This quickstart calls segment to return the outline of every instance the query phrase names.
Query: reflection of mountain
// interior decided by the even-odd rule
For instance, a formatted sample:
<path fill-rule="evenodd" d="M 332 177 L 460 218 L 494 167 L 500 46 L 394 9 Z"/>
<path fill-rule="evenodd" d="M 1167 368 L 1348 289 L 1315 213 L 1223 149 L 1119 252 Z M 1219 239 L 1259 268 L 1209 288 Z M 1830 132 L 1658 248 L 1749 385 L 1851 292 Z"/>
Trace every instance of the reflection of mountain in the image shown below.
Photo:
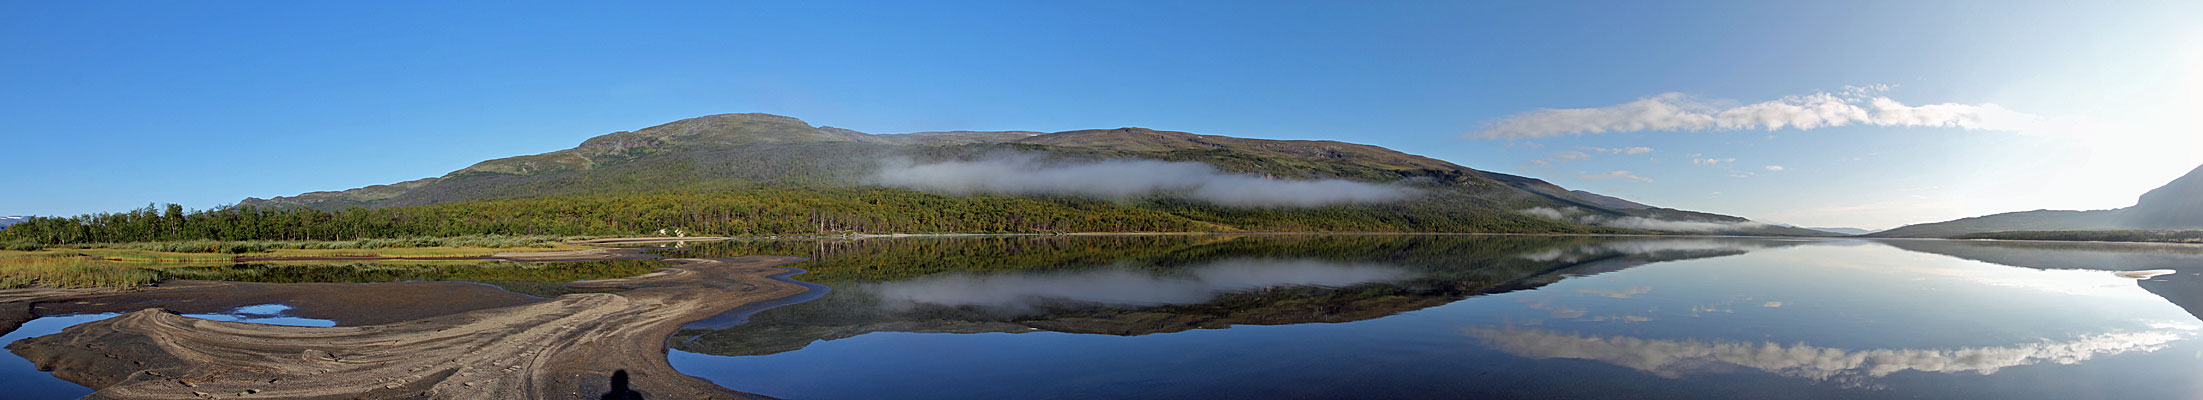
<path fill-rule="evenodd" d="M 1650 262 L 1741 254 L 1749 250 L 1798 242 L 1754 240 L 1694 240 L 1495 236 L 1207 236 L 1139 239 L 1136 247 L 1120 238 L 1035 238 L 875 243 L 893 250 L 840 250 L 846 257 L 822 257 L 806 268 L 816 271 L 880 266 L 879 258 L 903 258 L 905 253 L 969 260 L 1025 260 L 1026 265 L 986 264 L 973 269 L 981 273 L 959 272 L 877 283 L 827 282 L 835 289 L 818 300 L 756 313 L 748 324 L 721 330 L 686 330 L 676 335 L 673 347 L 686 351 L 725 355 L 771 354 L 799 349 L 812 342 L 886 331 L 952 333 L 1055 331 L 1059 332 L 1138 335 L 1245 325 L 1271 325 L 1360 321 L 1451 303 L 1470 296 L 1540 287 L 1570 277 L 1615 271 Z M 985 257 L 982 248 L 1002 252 L 1001 257 Z"/>
<path fill-rule="evenodd" d="M 1540 359 L 1553 358 L 1593 360 L 1672 378 L 1726 366 L 1751 368 L 1779 375 L 1859 385 L 1864 378 L 1881 377 L 1904 371 L 1989 374 L 2003 368 L 2047 362 L 2073 364 L 2098 356 L 2161 349 L 2171 342 L 2193 335 L 2191 330 L 2169 328 L 2084 335 L 2068 340 L 2013 344 L 2009 346 L 1938 349 L 1884 349 L 1850 350 L 1814 346 L 1801 343 L 1785 345 L 1772 342 L 1750 342 L 1647 339 L 1623 336 L 1589 336 L 1534 329 L 1463 327 L 1464 334 L 1484 340 L 1498 350 L 1524 357 Z"/>
<path fill-rule="evenodd" d="M 1902 249 L 2010 266 L 2040 269 L 2080 269 L 2122 271 L 2168 269 L 2179 272 L 2138 281 L 2140 287 L 2179 306 L 2198 318 L 2203 320 L 2203 274 L 2203 247 L 2189 245 L 2163 244 L 2064 242 L 2023 242 L 1924 240 L 1888 240 L 1880 242 Z"/>
<path fill-rule="evenodd" d="M 1033 313 L 1050 304 L 1073 303 L 1119 306 L 1146 306 L 1198 304 L 1210 302 L 1221 295 L 1275 287 L 1308 286 L 1331 288 L 1405 280 L 1413 275 L 1401 268 L 1384 265 L 1356 265 L 1317 260 L 1279 259 L 1233 259 L 1185 268 L 1184 273 L 1152 274 L 1128 268 L 1103 268 L 1042 274 L 982 274 L 954 273 L 864 286 L 862 290 L 874 294 L 888 306 L 905 308 L 923 306 L 975 307 L 1022 314 Z"/>

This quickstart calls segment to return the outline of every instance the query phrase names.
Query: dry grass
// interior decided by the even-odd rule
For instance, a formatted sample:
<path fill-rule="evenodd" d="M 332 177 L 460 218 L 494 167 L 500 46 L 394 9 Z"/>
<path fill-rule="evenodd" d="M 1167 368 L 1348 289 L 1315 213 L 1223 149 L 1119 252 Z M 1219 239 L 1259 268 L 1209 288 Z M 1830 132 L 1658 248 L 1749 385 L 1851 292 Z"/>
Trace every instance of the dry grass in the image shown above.
<path fill-rule="evenodd" d="M 374 264 L 389 266 L 455 266 L 465 264 L 482 264 L 481 260 L 435 260 L 410 258 L 475 257 L 505 252 L 551 251 L 583 249 L 589 246 L 559 244 L 546 247 L 410 247 L 359 249 L 275 249 L 245 254 L 159 251 L 127 248 L 50 248 L 32 251 L 0 250 L 0 289 L 24 287 L 127 287 L 151 283 L 160 275 L 159 271 L 175 268 L 200 268 L 238 265 L 240 257 L 261 258 L 380 258 Z M 251 262 L 304 266 L 340 266 L 360 262 L 356 260 L 292 260 Z"/>
<path fill-rule="evenodd" d="M 151 283 L 158 276 L 153 272 L 133 266 L 87 257 L 52 254 L 12 254 L 0 256 L 0 288 L 11 288 L 37 286 L 54 287 L 128 287 Z"/>
<path fill-rule="evenodd" d="M 434 257 L 471 257 L 492 255 L 497 253 L 576 250 L 588 248 L 588 246 L 570 245 L 561 244 L 547 247 L 425 247 L 362 249 L 272 249 L 265 253 L 248 254 L 253 257 L 371 257 L 394 258 Z"/>

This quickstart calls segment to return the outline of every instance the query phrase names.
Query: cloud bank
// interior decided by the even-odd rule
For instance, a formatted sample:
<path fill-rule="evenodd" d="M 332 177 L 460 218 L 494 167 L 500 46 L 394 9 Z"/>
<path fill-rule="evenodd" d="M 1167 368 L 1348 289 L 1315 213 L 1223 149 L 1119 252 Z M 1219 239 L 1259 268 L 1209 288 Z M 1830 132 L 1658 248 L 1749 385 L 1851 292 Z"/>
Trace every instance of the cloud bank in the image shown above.
<path fill-rule="evenodd" d="M 1488 121 L 1483 128 L 1467 136 L 1482 139 L 1514 139 L 1547 137 L 1574 134 L 1644 131 L 1708 131 L 1810 129 L 1856 125 L 1895 127 L 1953 127 L 1971 130 L 2020 131 L 2043 121 L 2042 117 L 2010 110 L 1994 104 L 1970 104 L 1948 103 L 1911 106 L 1877 94 L 1887 86 L 1848 89 L 1840 94 L 1822 92 L 1739 106 L 1721 106 L 1722 101 L 1705 101 L 1680 93 L 1666 93 L 1614 106 L 1570 109 L 1541 109 Z"/>
<path fill-rule="evenodd" d="M 2172 342 L 2194 335 L 2186 330 L 2165 329 L 2085 335 L 2068 341 L 2046 341 L 1998 347 L 1974 347 L 1943 349 L 1882 349 L 1850 350 L 1795 344 L 1646 339 L 1621 336 L 1589 336 L 1528 329 L 1494 329 L 1462 328 L 1465 334 L 1487 341 L 1493 348 L 1519 356 L 1538 359 L 1555 358 L 1594 360 L 1674 379 L 1690 372 L 1718 370 L 1713 365 L 1733 365 L 1786 376 L 1816 380 L 1855 383 L 1904 371 L 1991 374 L 2003 368 L 2042 363 L 2075 364 L 2101 355 L 2157 351 Z"/>
<path fill-rule="evenodd" d="M 1120 200 L 1166 193 L 1178 194 L 1221 205 L 1243 207 L 1302 207 L 1398 201 L 1420 193 L 1404 186 L 1333 179 L 1315 180 L 1270 179 L 1261 177 L 1224 173 L 1205 163 L 1144 160 L 1114 160 L 1090 162 L 1048 162 L 1033 154 L 1012 153 L 973 161 L 952 161 L 918 165 L 905 160 L 890 160 L 870 178 L 872 184 L 953 195 L 992 194 L 1027 195 L 1065 195 Z"/>
<path fill-rule="evenodd" d="M 1573 207 L 1558 209 L 1539 207 L 1517 211 L 1527 214 L 1544 218 L 1594 225 L 1623 228 L 1680 232 L 1711 232 L 1745 230 L 1770 226 L 1763 223 L 1749 221 L 1735 222 L 1680 221 L 1631 216 L 1608 216 L 1585 213 Z"/>

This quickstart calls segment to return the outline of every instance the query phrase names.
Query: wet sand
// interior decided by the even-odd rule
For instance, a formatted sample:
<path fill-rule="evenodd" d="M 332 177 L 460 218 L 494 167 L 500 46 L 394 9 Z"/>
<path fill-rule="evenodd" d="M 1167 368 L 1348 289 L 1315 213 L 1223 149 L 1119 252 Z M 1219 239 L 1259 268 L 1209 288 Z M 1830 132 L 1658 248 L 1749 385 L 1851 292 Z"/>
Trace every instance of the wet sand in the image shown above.
<path fill-rule="evenodd" d="M 488 286 L 454 282 L 261 284 L 255 283 L 178 281 L 140 289 L 24 289 L 0 291 L 0 319 L 84 312 L 134 312 L 7 345 L 9 349 L 64 379 L 98 389 L 90 398 L 173 399 L 219 397 L 346 398 L 595 398 L 610 390 L 609 378 L 615 370 L 627 370 L 634 389 L 652 398 L 754 398 L 675 371 L 666 361 L 665 339 L 682 325 L 748 303 L 800 294 L 805 287 L 769 278 L 789 270 L 773 267 L 802 260 L 796 257 L 749 256 L 711 259 L 673 259 L 676 265 L 636 277 L 571 283 L 580 289 L 628 289 L 617 293 L 583 293 L 543 299 L 514 294 Z M 338 327 L 293 327 L 203 320 L 176 315 L 269 303 L 292 304 L 291 316 L 337 320 Z M 622 254 L 572 254 L 589 259 L 619 258 Z"/>
<path fill-rule="evenodd" d="M 569 241 L 570 244 L 596 245 L 613 244 L 671 243 L 730 240 L 734 238 L 726 237 L 620 237 L 618 238 L 607 238 L 573 241 Z"/>
<path fill-rule="evenodd" d="M 158 290 L 139 290 L 76 300 L 38 303 L 31 308 L 35 316 L 129 312 L 150 308 L 159 308 L 182 314 L 220 313 L 239 307 L 264 304 L 283 304 L 292 307 L 284 313 L 290 316 L 331 320 L 340 326 L 375 325 L 487 309 L 541 302 L 549 300 L 506 291 L 493 286 L 462 282 L 324 283 L 265 283 L 198 281 L 171 281 L 162 283 Z"/>

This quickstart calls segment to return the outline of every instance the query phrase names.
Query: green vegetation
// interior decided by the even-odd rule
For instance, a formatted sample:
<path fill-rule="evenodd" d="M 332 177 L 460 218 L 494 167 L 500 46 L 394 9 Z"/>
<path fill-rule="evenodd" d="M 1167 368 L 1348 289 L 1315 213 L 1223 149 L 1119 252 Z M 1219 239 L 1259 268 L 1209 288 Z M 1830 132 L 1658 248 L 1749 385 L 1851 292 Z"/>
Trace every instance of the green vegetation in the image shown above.
<path fill-rule="evenodd" d="M 617 278 L 642 274 L 663 266 L 658 260 L 621 260 L 545 263 L 469 260 L 380 260 L 369 262 L 334 260 L 294 260 L 262 262 L 239 262 L 234 255 L 211 253 L 180 253 L 125 249 L 90 248 L 86 249 L 50 249 L 39 251 L 0 251 L 0 289 L 23 287 L 129 287 L 170 279 L 218 280 L 275 283 L 325 282 L 470 281 L 492 284 L 522 293 L 543 296 L 569 293 L 561 284 L 577 280 Z M 414 254 L 467 253 L 495 250 L 484 248 L 410 248 L 355 255 L 366 257 L 402 257 Z M 274 254 L 298 257 L 329 256 L 327 252 L 347 250 L 280 250 Z"/>
<path fill-rule="evenodd" d="M 524 236 L 468 235 L 470 236 L 381 238 L 327 241 L 297 240 L 280 241 L 266 240 L 225 241 L 221 240 L 185 240 L 115 243 L 77 244 L 56 244 L 49 247 L 60 249 L 123 249 L 159 252 L 194 253 L 259 253 L 282 250 L 355 250 L 404 249 L 444 247 L 453 248 L 511 249 L 520 248 L 553 248 L 562 246 L 568 238 L 557 236 Z M 39 250 L 50 246 L 22 241 L 23 245 L 8 250 Z M 309 252 L 285 252 L 275 256 L 330 256 Z M 477 255 L 472 252 L 445 252 L 442 256 Z M 353 253 L 346 254 L 382 254 L 394 252 Z"/>
<path fill-rule="evenodd" d="M 125 287 L 142 285 L 155 281 L 157 274 L 148 270 L 105 260 L 57 254 L 38 254 L 0 253 L 0 289 L 37 286 L 74 288 L 81 287 Z"/>
<path fill-rule="evenodd" d="M 1961 239 L 2035 240 L 2060 241 L 2150 242 L 2183 243 L 2203 243 L 2203 230 L 2090 230 L 2086 231 L 2014 231 L 1981 233 L 1961 235 L 1954 237 Z"/>
<path fill-rule="evenodd" d="M 663 262 L 655 260 L 607 260 L 599 261 L 547 263 L 507 262 L 503 261 L 406 265 L 385 263 L 355 263 L 306 265 L 243 264 L 223 266 L 164 268 L 156 270 L 159 279 L 181 279 L 281 283 L 330 282 L 362 283 L 412 281 L 465 281 L 489 284 L 519 293 L 545 297 L 578 292 L 564 287 L 563 283 L 581 280 L 619 278 L 643 274 L 664 266 Z"/>
<path fill-rule="evenodd" d="M 1517 214 L 1490 212 L 1491 207 L 1458 198 L 1434 197 L 1388 204 L 1337 206 L 1302 209 L 1233 208 L 1174 198 L 1160 198 L 1124 203 L 1076 198 L 992 196 L 953 197 L 899 189 L 865 188 L 790 189 L 759 188 L 711 192 L 619 193 L 473 201 L 375 209 L 357 208 L 329 211 L 298 207 L 278 209 L 239 207 L 184 213 L 176 206 L 63 218 L 34 218 L 0 231 L 0 242 L 49 246 L 67 244 L 202 240 L 239 241 L 354 241 L 362 248 L 426 241 L 449 244 L 486 241 L 501 247 L 544 244 L 551 236 L 648 234 L 663 229 L 680 229 L 695 235 L 755 236 L 860 233 L 977 233 L 1299 231 L 1592 233 L 1632 231 L 1575 225 Z M 253 251 L 294 245 L 273 242 L 226 247 L 211 245 L 215 251 Z M 524 236 L 504 239 L 418 239 L 375 241 L 362 239 L 464 236 L 469 235 Z M 181 243 L 169 247 L 182 251 L 193 245 Z"/>
<path fill-rule="evenodd" d="M 547 295 L 567 292 L 559 284 L 575 280 L 633 276 L 660 267 L 659 261 L 647 260 L 553 263 L 527 263 L 465 259 L 505 252 L 580 249 L 586 246 L 564 245 L 559 237 L 520 237 L 468 236 L 464 237 L 411 239 L 371 239 L 325 242 L 303 241 L 187 241 L 39 246 L 40 250 L 0 250 L 0 289 L 20 287 L 123 287 L 141 285 L 164 279 L 224 280 L 281 283 L 312 282 L 375 282 L 429 280 L 461 280 L 495 284 L 520 293 Z M 355 258 L 377 259 L 363 263 Z"/>

